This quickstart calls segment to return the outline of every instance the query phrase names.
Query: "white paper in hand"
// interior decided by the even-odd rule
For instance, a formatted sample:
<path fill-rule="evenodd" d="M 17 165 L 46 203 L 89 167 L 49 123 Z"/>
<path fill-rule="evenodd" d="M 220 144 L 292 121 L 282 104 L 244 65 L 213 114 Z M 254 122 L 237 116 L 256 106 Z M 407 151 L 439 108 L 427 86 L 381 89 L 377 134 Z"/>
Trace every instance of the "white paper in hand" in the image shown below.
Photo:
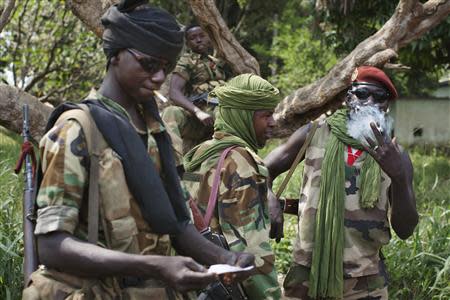
<path fill-rule="evenodd" d="M 225 264 L 218 264 L 214 265 L 211 265 L 208 270 L 208 273 L 214 273 L 219 274 L 232 273 L 246 271 L 252 270 L 254 267 L 255 266 L 251 266 L 243 268 L 238 266 L 234 266 Z"/>

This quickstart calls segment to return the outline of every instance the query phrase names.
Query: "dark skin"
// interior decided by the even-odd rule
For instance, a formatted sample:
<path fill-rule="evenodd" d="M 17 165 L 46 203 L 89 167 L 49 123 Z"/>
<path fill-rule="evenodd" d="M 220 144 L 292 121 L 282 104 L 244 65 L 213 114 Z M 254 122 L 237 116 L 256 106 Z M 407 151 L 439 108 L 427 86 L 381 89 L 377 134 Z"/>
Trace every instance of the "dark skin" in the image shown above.
<path fill-rule="evenodd" d="M 207 126 L 212 126 L 214 122 L 213 117 L 196 106 L 188 100 L 184 93 L 187 81 L 183 77 L 176 73 L 174 73 L 171 78 L 169 94 L 170 98 L 174 101 L 176 105 L 182 107 L 193 114 L 202 123 Z M 202 55 L 206 55 L 211 52 L 212 47 L 211 42 L 208 36 L 200 26 L 196 26 L 189 29 L 186 33 L 186 45 L 194 52 Z"/>
<path fill-rule="evenodd" d="M 412 183 L 413 179 L 413 167 L 409 155 L 404 151 L 402 151 L 396 141 L 396 138 L 390 139 L 386 133 L 380 133 L 375 123 L 370 124 L 377 141 L 367 140 L 370 146 L 364 148 L 377 162 L 383 171 L 391 178 L 392 182 L 390 189 L 391 195 L 390 200 L 391 208 L 391 216 L 390 220 L 392 227 L 396 233 L 401 239 L 405 239 L 411 236 L 418 222 L 418 216 Z M 295 158 L 299 150 L 305 141 L 310 128 L 310 123 L 298 129 L 288 140 L 288 141 L 275 149 L 265 158 L 265 163 L 269 170 L 270 175 L 272 179 L 289 169 Z M 351 108 L 356 104 L 363 105 L 373 105 L 385 111 L 389 108 L 389 99 L 375 99 L 372 95 L 365 99 L 360 99 L 353 95 L 349 94 L 346 99 L 347 106 Z M 365 86 L 372 92 L 377 92 L 377 89 L 382 89 L 384 88 L 373 86 Z"/>
<path fill-rule="evenodd" d="M 267 141 L 272 135 L 272 131 L 275 125 L 275 122 L 273 116 L 273 110 L 258 110 L 254 112 L 253 119 L 253 125 L 255 130 L 256 138 L 258 143 L 261 147 L 265 145 Z M 271 223 L 271 229 L 270 227 L 269 237 L 279 242 L 283 236 L 283 223 L 284 221 L 282 212 L 278 201 L 273 193 L 271 189 L 269 189 L 268 194 L 268 201 L 269 215 Z"/>
<path fill-rule="evenodd" d="M 199 264 L 210 265 L 219 263 L 243 266 L 253 265 L 254 256 L 246 253 L 233 253 L 217 246 L 207 240 L 200 235 L 193 225 L 188 225 L 184 231 L 171 237 L 175 248 L 179 254 L 191 256 L 189 257 L 177 256 L 170 257 L 154 255 L 137 255 L 124 253 L 107 249 L 79 240 L 72 235 L 64 232 L 55 232 L 37 236 L 39 256 L 41 262 L 48 267 L 81 276 L 99 278 L 107 276 L 130 276 L 161 279 L 179 291 L 185 291 L 204 287 L 217 279 L 217 275 L 207 273 L 205 268 Z M 106 75 L 100 88 L 99 93 L 113 100 L 122 106 L 130 115 L 132 123 L 138 128 L 145 130 L 146 126 L 138 108 L 138 104 L 147 101 L 153 101 L 153 91 L 158 90 L 165 79 L 166 74 L 162 69 L 152 73 L 146 72 L 135 58 L 128 52 L 124 50 L 112 59 Z"/>

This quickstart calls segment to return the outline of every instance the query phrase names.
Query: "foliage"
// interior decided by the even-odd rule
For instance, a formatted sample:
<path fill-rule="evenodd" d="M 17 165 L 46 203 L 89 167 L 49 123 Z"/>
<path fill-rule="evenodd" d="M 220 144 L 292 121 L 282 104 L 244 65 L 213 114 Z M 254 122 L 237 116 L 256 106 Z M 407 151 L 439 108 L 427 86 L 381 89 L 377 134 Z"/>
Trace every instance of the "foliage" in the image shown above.
<path fill-rule="evenodd" d="M 300 4 L 304 1 L 292 1 L 287 4 L 279 21 L 275 23 L 275 27 L 279 30 L 278 35 L 274 37 L 272 47 L 270 51 L 274 58 L 274 62 L 271 66 L 274 70 L 278 71 L 269 79 L 287 95 L 293 90 L 313 82 L 326 74 L 326 73 L 336 62 L 336 56 L 334 55 L 333 48 L 328 46 L 314 35 L 314 31 L 315 21 L 311 14 L 315 8 L 310 4 Z"/>
<path fill-rule="evenodd" d="M 418 40 L 414 41 L 399 51 L 398 62 L 410 67 L 409 71 L 402 73 L 397 73 L 393 76 L 397 87 L 402 95 L 416 96 L 425 94 L 437 87 L 438 81 L 450 66 L 450 18 L 447 18 L 440 24 Z M 392 15 L 399 1 L 381 0 L 374 1 L 354 1 L 349 11 L 343 14 L 341 6 L 335 1 L 335 5 L 330 5 L 324 10 L 315 14 L 316 20 L 321 24 L 317 28 L 322 39 L 330 46 L 335 48 L 335 52 L 338 57 L 344 56 L 350 52 L 362 41 L 379 30 Z"/>
<path fill-rule="evenodd" d="M 10 23 L 3 30 L 0 42 L 0 54 L 1 60 L 0 69 L 2 80 L 22 89 L 43 100 L 56 104 L 66 100 L 76 101 L 85 97 L 93 85 L 97 84 L 105 66 L 102 50 L 100 46 L 100 40 L 84 27 L 82 23 L 71 13 L 67 2 L 46 0 L 41 1 L 35 0 L 18 1 Z"/>
<path fill-rule="evenodd" d="M 19 138 L 6 136 L 0 126 L 0 225 L 1 223 L 0 235 L 0 299 L 20 299 L 23 281 L 22 276 L 22 258 L 23 246 L 22 239 L 23 235 L 22 231 L 21 212 L 22 209 L 21 200 L 23 188 L 23 181 L 20 176 L 15 175 L 12 171 L 20 149 Z"/>

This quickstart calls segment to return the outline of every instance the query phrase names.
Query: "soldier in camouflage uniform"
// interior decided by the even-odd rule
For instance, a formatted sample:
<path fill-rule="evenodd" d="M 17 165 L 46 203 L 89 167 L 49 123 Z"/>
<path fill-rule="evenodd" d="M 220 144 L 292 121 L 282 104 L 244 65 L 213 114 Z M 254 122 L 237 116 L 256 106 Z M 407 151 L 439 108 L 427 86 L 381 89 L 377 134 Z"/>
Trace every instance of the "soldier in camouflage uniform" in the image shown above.
<path fill-rule="evenodd" d="M 106 28 L 103 36 L 105 53 L 108 59 L 107 74 L 95 98 L 84 102 L 86 110 L 81 111 L 75 104 L 65 104 L 56 109 L 49 121 L 50 129 L 40 142 L 43 175 L 37 199 L 37 222 L 35 231 L 41 267 L 31 275 L 31 284 L 23 291 L 23 299 L 187 299 L 181 292 L 201 288 L 216 280 L 217 276 L 189 257 L 173 256 L 174 250 L 193 257 L 205 265 L 221 263 L 248 265 L 252 260 L 252 255 L 229 252 L 216 246 L 202 237 L 192 224 L 186 204 L 187 194 L 182 188 L 175 166 L 170 140 L 165 131 L 152 95 L 159 87 L 182 47 L 183 35 L 173 17 L 165 11 L 144 4 L 136 9 L 138 1 L 123 1 L 108 10 L 101 20 Z M 98 187 L 99 237 L 91 240 L 91 203 L 91 184 Z M 98 145 L 98 181 L 94 181 L 92 144 Z M 94 140 L 90 139 L 93 128 L 99 128 L 99 137 Z"/>
<path fill-rule="evenodd" d="M 224 83 L 228 78 L 224 61 L 211 55 L 212 51 L 212 47 L 210 39 L 200 26 L 196 25 L 190 25 L 185 30 L 186 45 L 188 49 L 179 60 L 173 72 L 170 83 L 169 97 L 177 106 L 169 106 L 163 112 L 162 117 L 170 133 L 177 156 L 178 164 L 182 165 L 182 155 L 191 149 L 196 145 L 210 138 L 213 132 L 214 113 L 216 105 L 202 101 L 193 103 L 187 99 L 189 97 L 209 92 L 216 87 Z"/>
<path fill-rule="evenodd" d="M 270 225 L 267 194 L 267 170 L 261 159 L 255 152 L 264 145 L 274 124 L 272 116 L 274 108 L 279 100 L 279 91 L 268 82 L 256 75 L 244 74 L 232 79 L 224 86 L 214 89 L 211 93 L 219 98 L 219 106 L 215 122 L 213 139 L 200 144 L 185 155 L 185 184 L 201 212 L 205 212 L 207 206 L 218 158 L 225 149 L 231 146 L 236 146 L 227 156 L 221 169 L 216 211 L 210 225 L 212 230 L 223 235 L 232 251 L 248 251 L 256 256 L 256 269 L 253 276 L 243 282 L 243 287 L 249 299 L 278 299 L 282 296 L 277 279 L 277 274 L 274 264 L 275 258 L 269 242 L 269 233 Z"/>
<path fill-rule="evenodd" d="M 325 120 L 320 121 L 317 129 L 305 154 L 304 177 L 300 197 L 298 229 L 298 235 L 294 246 L 293 263 L 284 281 L 285 296 L 303 299 L 329 298 L 360 299 L 388 299 L 387 276 L 381 250 L 390 240 L 390 224 L 400 238 L 405 239 L 411 235 L 418 221 L 412 184 L 412 166 L 409 156 L 399 148 L 394 139 L 390 139 L 384 129 L 382 134 L 378 128 L 383 125 L 367 122 L 367 132 L 373 134 L 357 141 L 348 125 L 353 116 L 358 115 L 358 111 L 371 107 L 381 115 L 388 109 L 389 101 L 397 98 L 397 93 L 390 79 L 378 68 L 362 66 L 356 69 L 346 99 L 347 108 L 339 110 Z M 301 128 L 292 135 L 287 142 L 269 154 L 265 161 L 273 178 L 287 170 L 306 139 L 310 125 Z M 329 145 L 337 145 L 335 149 Z"/>

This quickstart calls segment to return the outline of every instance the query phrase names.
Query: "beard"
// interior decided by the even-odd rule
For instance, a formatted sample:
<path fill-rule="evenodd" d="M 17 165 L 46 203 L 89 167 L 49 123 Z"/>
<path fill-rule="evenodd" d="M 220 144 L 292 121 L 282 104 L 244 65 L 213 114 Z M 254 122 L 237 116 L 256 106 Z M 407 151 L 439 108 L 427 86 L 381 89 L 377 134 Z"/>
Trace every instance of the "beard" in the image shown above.
<path fill-rule="evenodd" d="M 351 108 L 349 114 L 349 118 L 347 122 L 347 133 L 353 138 L 357 140 L 362 144 L 369 147 L 370 145 L 367 143 L 366 138 L 369 137 L 372 141 L 376 142 L 376 139 L 372 129 L 370 126 L 370 123 L 375 123 L 379 131 L 384 135 L 390 137 L 391 129 L 392 131 L 393 120 L 387 113 L 374 106 L 365 105 L 367 106 L 359 106 L 355 108 Z"/>

